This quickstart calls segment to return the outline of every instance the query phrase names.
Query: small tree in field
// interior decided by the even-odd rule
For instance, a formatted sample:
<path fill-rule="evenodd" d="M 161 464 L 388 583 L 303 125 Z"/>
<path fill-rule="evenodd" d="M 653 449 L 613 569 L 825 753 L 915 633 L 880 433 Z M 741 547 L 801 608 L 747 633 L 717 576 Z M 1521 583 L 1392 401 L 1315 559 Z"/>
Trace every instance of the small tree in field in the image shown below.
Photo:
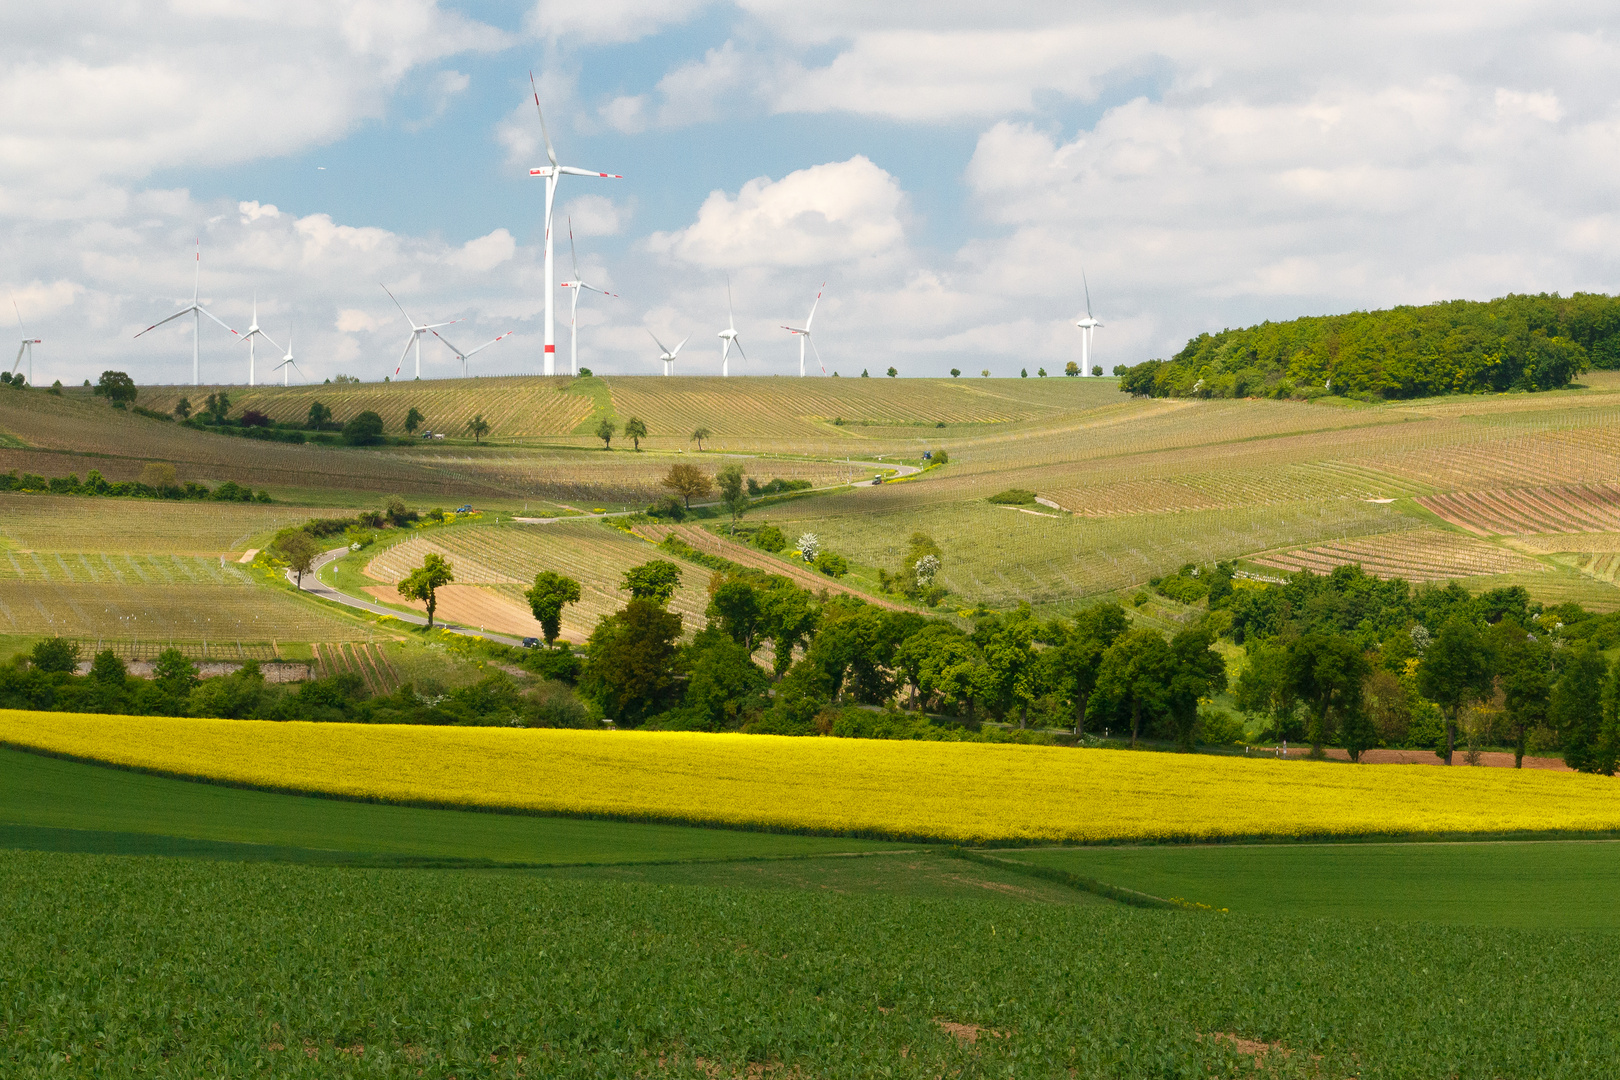
<path fill-rule="evenodd" d="M 175 405 L 173 411 L 174 415 L 179 419 L 183 421 L 190 418 L 193 408 L 187 397 L 182 397 Z"/>
<path fill-rule="evenodd" d="M 604 417 L 598 424 L 594 432 L 595 436 L 604 442 L 604 450 L 610 450 L 611 442 L 617 431 L 617 427 L 610 418 Z"/>
<path fill-rule="evenodd" d="M 320 553 L 319 544 L 310 534 L 302 529 L 298 529 L 277 541 L 274 546 L 277 554 L 288 563 L 289 567 L 295 572 L 298 586 L 301 588 L 302 575 L 312 569 L 314 560 Z"/>
<path fill-rule="evenodd" d="M 666 560 L 657 559 L 625 571 L 622 580 L 622 588 L 631 593 L 633 599 L 649 601 L 661 605 L 667 604 L 680 584 L 681 572 L 677 565 Z"/>
<path fill-rule="evenodd" d="M 735 532 L 736 521 L 748 508 L 750 500 L 745 484 L 744 471 L 740 466 L 733 464 L 724 467 L 716 473 L 715 480 L 720 492 L 722 503 L 732 518 L 732 531 Z"/>
<path fill-rule="evenodd" d="M 552 646 L 560 632 L 560 616 L 564 605 L 578 602 L 581 596 L 580 585 L 574 579 L 549 571 L 542 571 L 536 574 L 533 585 L 525 594 L 535 618 L 541 625 L 546 647 Z"/>
<path fill-rule="evenodd" d="M 634 450 L 639 453 L 639 440 L 647 437 L 648 433 L 646 426 L 639 418 L 633 417 L 626 422 L 624 429 L 624 436 L 632 439 Z"/>
<path fill-rule="evenodd" d="M 701 454 L 703 450 L 703 442 L 711 437 L 711 431 L 705 427 L 699 427 L 693 431 L 690 439 L 697 442 L 698 450 Z"/>
<path fill-rule="evenodd" d="M 106 397 L 110 402 L 121 406 L 135 401 L 138 395 L 137 387 L 132 378 L 124 372 L 107 370 L 103 372 L 93 392 L 95 396 Z"/>
<path fill-rule="evenodd" d="M 490 429 L 489 423 L 485 421 L 482 415 L 478 413 L 468 425 L 469 429 L 475 436 L 475 442 L 481 442 L 482 437 L 488 433 Z"/>
<path fill-rule="evenodd" d="M 404 427 L 407 432 L 413 434 L 421 425 L 425 419 L 424 415 L 414 406 L 409 409 L 404 422 Z"/>
<path fill-rule="evenodd" d="M 397 589 L 401 597 L 422 601 L 425 605 L 428 618 L 427 628 L 432 628 L 436 604 L 436 590 L 454 580 L 451 564 L 439 553 L 431 552 L 425 556 L 423 565 L 415 570 L 398 584 Z"/>
<path fill-rule="evenodd" d="M 678 463 L 671 466 L 661 484 L 675 492 L 683 498 L 685 505 L 689 510 L 691 497 L 705 497 L 713 493 L 713 482 L 708 474 L 696 466 L 684 463 Z"/>

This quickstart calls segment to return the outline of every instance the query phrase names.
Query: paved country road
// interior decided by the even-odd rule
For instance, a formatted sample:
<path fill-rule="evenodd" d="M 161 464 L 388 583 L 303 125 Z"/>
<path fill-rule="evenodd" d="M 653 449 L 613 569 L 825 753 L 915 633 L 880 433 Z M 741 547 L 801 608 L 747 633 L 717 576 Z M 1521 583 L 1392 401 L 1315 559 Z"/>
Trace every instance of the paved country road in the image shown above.
<path fill-rule="evenodd" d="M 303 575 L 301 590 L 335 603 L 377 614 L 390 616 L 415 625 L 426 626 L 427 618 L 414 612 L 395 609 L 341 592 L 319 580 L 319 571 L 328 564 L 349 553 L 348 547 L 340 547 L 322 553 L 314 561 L 311 571 Z M 509 646 L 522 646 L 521 638 L 476 629 L 436 619 L 434 625 L 451 632 L 473 637 L 479 637 Z M 298 584 L 296 575 L 290 569 L 286 575 L 289 582 Z"/>

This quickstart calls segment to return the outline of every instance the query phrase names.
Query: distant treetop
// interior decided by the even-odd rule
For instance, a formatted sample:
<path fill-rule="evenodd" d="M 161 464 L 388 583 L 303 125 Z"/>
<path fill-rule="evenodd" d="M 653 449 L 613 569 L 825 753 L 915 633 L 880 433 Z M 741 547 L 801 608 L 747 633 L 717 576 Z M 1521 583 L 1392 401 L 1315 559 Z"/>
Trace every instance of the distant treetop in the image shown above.
<path fill-rule="evenodd" d="M 1451 301 L 1377 311 L 1304 318 L 1198 335 L 1170 360 L 1148 360 L 1122 371 L 1121 391 L 1158 397 L 1240 397 L 1309 398 L 1332 394 L 1370 400 L 1515 390 L 1534 391 L 1564 387 L 1588 368 L 1620 368 L 1620 297 L 1579 292 L 1566 298 L 1556 294 L 1512 295 L 1488 301 Z"/>

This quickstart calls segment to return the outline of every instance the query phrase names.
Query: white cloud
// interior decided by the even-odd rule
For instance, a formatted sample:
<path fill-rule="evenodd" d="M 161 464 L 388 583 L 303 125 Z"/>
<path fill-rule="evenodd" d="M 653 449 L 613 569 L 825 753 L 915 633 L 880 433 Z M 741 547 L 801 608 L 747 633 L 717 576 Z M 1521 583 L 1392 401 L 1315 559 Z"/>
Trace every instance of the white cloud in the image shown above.
<path fill-rule="evenodd" d="M 262 217 L 276 218 L 280 216 L 280 210 L 273 204 L 260 204 L 257 200 L 239 202 L 238 207 L 243 225 L 249 224 Z"/>
<path fill-rule="evenodd" d="M 589 194 L 569 199 L 561 208 L 561 215 L 565 221 L 571 221 L 575 237 L 612 236 L 622 233 L 632 214 L 630 208 L 622 206 L 605 196 Z"/>
<path fill-rule="evenodd" d="M 467 241 L 460 250 L 446 256 L 446 262 L 467 271 L 486 272 L 512 259 L 516 249 L 515 239 L 507 229 L 499 228 L 486 235 Z"/>
<path fill-rule="evenodd" d="M 539 37 L 553 39 L 565 37 L 592 43 L 619 43 L 636 41 L 658 32 L 667 26 L 684 22 L 710 4 L 712 0 L 578 0 L 537 0 L 526 21 L 529 31 Z"/>
<path fill-rule="evenodd" d="M 734 199 L 719 191 L 711 193 L 691 226 L 676 233 L 658 232 L 647 239 L 649 249 L 685 262 L 709 267 L 752 266 L 800 267 L 844 263 L 890 255 L 904 244 L 904 194 L 895 178 L 859 154 L 847 161 L 825 164 L 794 172 L 776 182 L 763 177 L 747 182 Z"/>

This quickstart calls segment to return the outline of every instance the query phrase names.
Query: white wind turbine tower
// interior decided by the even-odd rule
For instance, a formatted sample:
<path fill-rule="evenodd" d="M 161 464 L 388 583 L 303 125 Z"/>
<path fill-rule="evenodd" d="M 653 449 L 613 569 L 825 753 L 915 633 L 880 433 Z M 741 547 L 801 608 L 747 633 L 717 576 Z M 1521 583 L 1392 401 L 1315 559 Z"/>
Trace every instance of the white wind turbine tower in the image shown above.
<path fill-rule="evenodd" d="M 240 335 L 248 342 L 250 366 L 248 386 L 255 386 L 256 373 L 255 369 L 254 338 L 261 337 L 278 350 L 282 348 L 267 336 L 257 323 L 256 302 L 256 293 L 253 304 L 251 325 L 245 335 Z"/>
<path fill-rule="evenodd" d="M 1084 318 L 1077 320 L 1075 324 L 1082 334 L 1082 375 L 1088 377 L 1092 374 L 1091 356 L 1092 346 L 1092 338 L 1095 328 L 1103 325 L 1092 316 L 1089 297 L 1089 287 L 1083 270 L 1082 276 L 1086 299 L 1086 313 Z"/>
<path fill-rule="evenodd" d="M 809 341 L 824 375 L 826 374 L 824 363 L 820 360 L 819 351 L 815 348 L 811 333 L 811 326 L 815 312 L 825 288 L 825 281 L 816 297 L 803 328 L 799 328 L 784 325 L 783 328 L 800 337 L 800 376 L 805 377 L 805 343 Z"/>
<path fill-rule="evenodd" d="M 673 375 L 674 364 L 680 350 L 689 339 L 690 335 L 679 343 L 671 350 L 665 346 L 649 330 L 650 335 L 658 346 L 661 352 L 660 360 L 665 364 L 664 376 L 669 376 Z"/>
<path fill-rule="evenodd" d="M 283 371 L 284 387 L 289 385 L 289 368 L 299 370 L 300 378 L 304 378 L 302 371 L 298 369 L 293 357 L 293 331 L 290 327 L 287 349 L 281 362 L 275 369 Z"/>
<path fill-rule="evenodd" d="M 578 377 L 577 351 L 577 303 L 582 290 L 595 291 L 605 296 L 617 298 L 617 294 L 613 294 L 584 282 L 580 277 L 577 263 L 577 259 L 571 227 L 571 218 L 569 218 L 569 232 L 571 259 L 574 275 L 573 279 L 559 284 L 559 288 L 572 289 L 570 319 L 571 345 L 571 375 Z"/>
<path fill-rule="evenodd" d="M 27 386 L 32 387 L 34 383 L 34 376 L 32 362 L 32 345 L 42 343 L 42 339 L 32 339 L 28 337 L 20 315 L 20 310 L 13 296 L 13 304 L 17 319 L 19 329 L 23 335 L 21 339 L 19 351 L 11 373 L 14 377 L 20 366 L 25 352 L 28 360 Z"/>
<path fill-rule="evenodd" d="M 135 335 L 137 338 L 152 330 L 188 313 L 194 315 L 194 351 L 193 386 L 200 384 L 199 344 L 200 340 L 200 316 L 205 315 L 233 334 L 240 337 L 238 333 L 200 305 L 199 299 L 200 271 L 200 238 L 197 242 L 196 259 L 196 270 L 194 278 L 194 295 L 192 304 L 169 316 Z"/>
<path fill-rule="evenodd" d="M 558 160 L 545 125 L 537 90 L 531 70 L 531 83 L 550 165 L 529 170 L 530 177 L 544 177 L 546 181 L 545 232 L 545 306 L 544 329 L 544 375 L 554 375 L 555 352 L 553 295 L 554 287 L 554 268 L 552 216 L 558 182 L 563 174 L 621 179 L 621 175 L 559 165 Z"/>
<path fill-rule="evenodd" d="M 436 330 L 432 332 L 461 360 L 463 367 L 463 378 L 468 377 L 468 368 L 467 364 L 468 358 L 509 336 L 514 332 L 510 331 L 469 351 L 463 352 Z"/>
<path fill-rule="evenodd" d="M 735 345 L 741 357 L 746 361 L 746 357 L 741 347 L 738 332 L 735 327 L 729 274 L 727 280 L 728 304 L 728 328 L 717 335 L 722 341 L 722 377 L 729 377 L 729 372 L 728 358 L 730 349 Z"/>
<path fill-rule="evenodd" d="M 415 377 L 420 380 L 421 338 L 423 334 L 460 321 L 452 320 L 436 324 L 417 324 L 405 311 L 402 306 L 384 284 L 385 290 L 407 320 L 411 328 L 411 334 L 397 363 L 395 377 L 399 375 L 405 358 L 410 352 L 414 343 L 415 349 Z"/>

